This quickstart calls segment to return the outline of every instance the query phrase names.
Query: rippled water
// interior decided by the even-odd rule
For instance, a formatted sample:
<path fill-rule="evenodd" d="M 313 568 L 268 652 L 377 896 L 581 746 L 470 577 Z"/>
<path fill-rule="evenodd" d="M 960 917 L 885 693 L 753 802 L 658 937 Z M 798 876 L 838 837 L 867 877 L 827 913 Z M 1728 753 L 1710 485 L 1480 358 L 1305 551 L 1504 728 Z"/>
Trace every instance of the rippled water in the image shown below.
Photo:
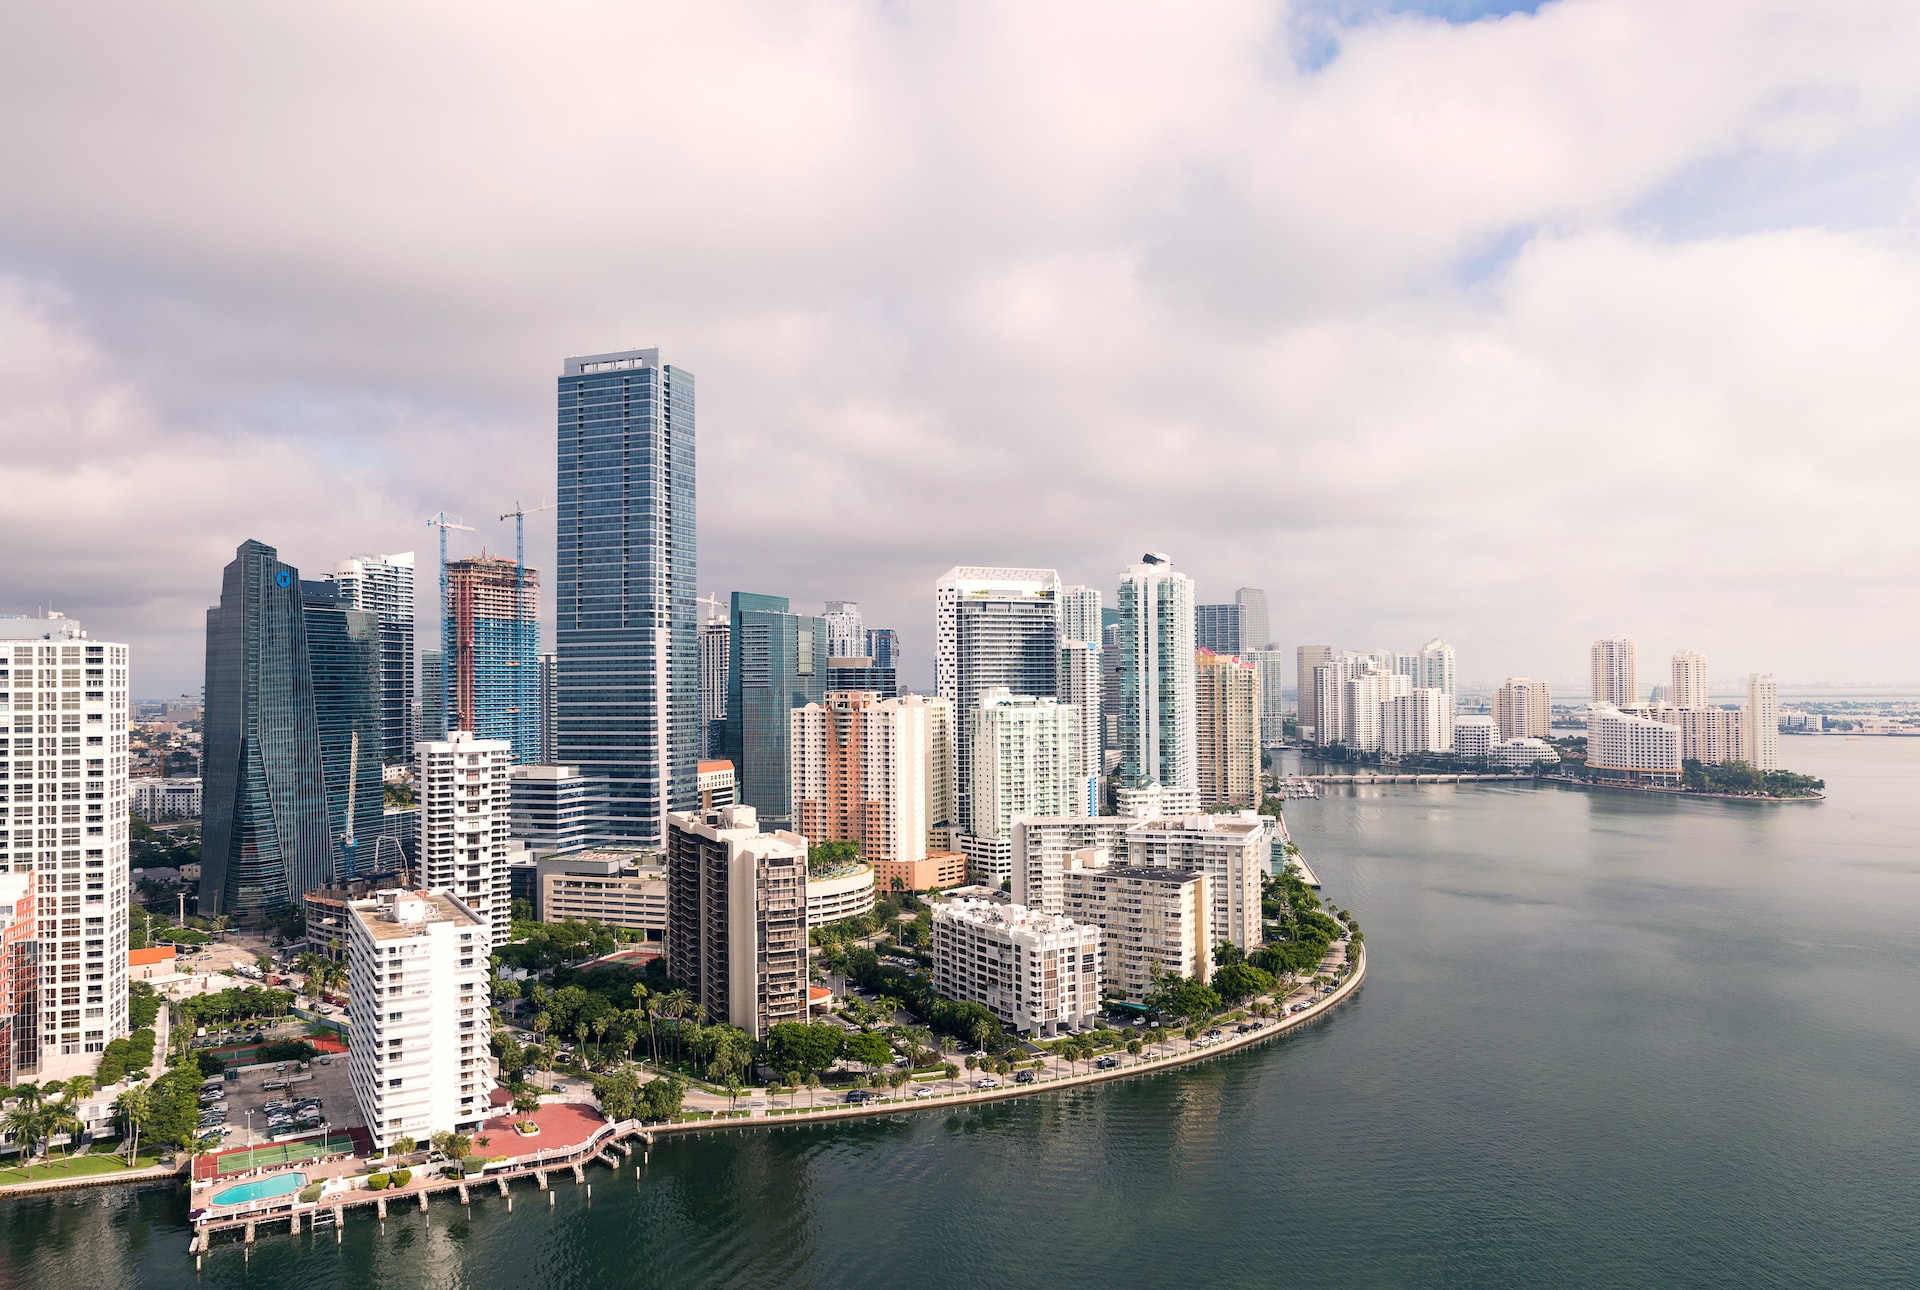
<path fill-rule="evenodd" d="M 216 1247 L 197 1283 L 216 1286 L 848 1286 L 934 1284 L 1190 1286 L 1909 1285 L 1920 1283 L 1920 995 L 1920 742 L 1785 739 L 1785 762 L 1828 778 L 1831 800 L 1815 807 L 1685 803 L 1527 787 L 1382 787 L 1289 807 L 1292 827 L 1336 902 L 1354 909 L 1369 937 L 1369 979 L 1352 1005 L 1293 1038 L 1181 1071 L 984 1107 L 847 1126 L 677 1140 L 617 1176 L 596 1165 L 593 1191 L 516 1192 L 513 1215 L 498 1197 L 377 1222 L 351 1219 L 343 1236 L 268 1234 L 248 1257 L 236 1243 Z M 179 1194 L 155 1187 L 0 1204 L 0 1286 L 196 1285 Z"/>

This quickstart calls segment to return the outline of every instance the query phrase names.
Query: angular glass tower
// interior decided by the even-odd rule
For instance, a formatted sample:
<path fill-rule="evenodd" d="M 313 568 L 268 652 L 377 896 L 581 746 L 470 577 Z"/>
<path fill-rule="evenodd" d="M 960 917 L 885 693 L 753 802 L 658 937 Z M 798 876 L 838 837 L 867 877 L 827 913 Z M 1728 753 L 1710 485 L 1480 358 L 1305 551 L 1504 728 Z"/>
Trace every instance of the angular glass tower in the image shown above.
<path fill-rule="evenodd" d="M 724 755 L 734 764 L 738 802 L 755 807 L 763 826 L 783 828 L 791 827 L 790 711 L 822 699 L 827 689 L 827 625 L 824 618 L 791 614 L 787 598 L 736 592 L 731 597 L 728 688 Z"/>
<path fill-rule="evenodd" d="M 349 607 L 336 582 L 302 581 L 303 614 L 328 805 L 329 834 L 336 877 L 347 879 L 398 868 L 400 845 L 397 837 L 383 841 L 384 821 L 382 750 L 384 732 L 382 624 L 379 614 Z"/>
<path fill-rule="evenodd" d="M 691 809 L 697 800 L 696 767 L 699 750 L 699 675 L 695 485 L 695 384 L 692 374 L 660 363 L 657 348 L 566 358 L 558 385 L 558 434 L 555 734 L 558 760 L 606 782 L 607 814 L 602 832 L 609 840 L 663 844 L 665 812 Z"/>
<path fill-rule="evenodd" d="M 220 604 L 208 610 L 204 726 L 203 838 L 200 907 L 203 914 L 254 919 L 334 880 L 321 741 L 298 571 L 278 561 L 276 549 L 249 539 L 225 570 Z"/>

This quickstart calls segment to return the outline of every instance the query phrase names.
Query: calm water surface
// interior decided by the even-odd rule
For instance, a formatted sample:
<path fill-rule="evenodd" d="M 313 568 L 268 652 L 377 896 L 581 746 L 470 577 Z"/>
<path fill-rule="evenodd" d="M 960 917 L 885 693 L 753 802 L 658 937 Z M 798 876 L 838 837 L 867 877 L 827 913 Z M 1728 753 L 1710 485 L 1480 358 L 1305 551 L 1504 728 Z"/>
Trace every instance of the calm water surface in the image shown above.
<path fill-rule="evenodd" d="M 533 1192 L 420 1215 L 349 1222 L 343 1237 L 267 1235 L 249 1258 L 236 1243 L 217 1247 L 196 1280 L 179 1193 L 159 1187 L 0 1204 L 0 1286 L 866 1286 L 935 1285 L 1314 1286 L 1543 1285 L 1914 1286 L 1920 1275 L 1920 741 L 1784 739 L 1783 761 L 1828 779 L 1830 800 L 1816 807 L 1681 803 L 1559 789 L 1391 787 L 1290 806 L 1291 826 L 1337 903 L 1354 909 L 1369 937 L 1370 977 L 1353 1004 L 1294 1038 L 1187 1070 L 961 1112 L 919 1114 L 871 1124 L 676 1141 L 618 1176 L 596 1166 L 593 1191 L 562 1185 L 552 1210 Z"/>

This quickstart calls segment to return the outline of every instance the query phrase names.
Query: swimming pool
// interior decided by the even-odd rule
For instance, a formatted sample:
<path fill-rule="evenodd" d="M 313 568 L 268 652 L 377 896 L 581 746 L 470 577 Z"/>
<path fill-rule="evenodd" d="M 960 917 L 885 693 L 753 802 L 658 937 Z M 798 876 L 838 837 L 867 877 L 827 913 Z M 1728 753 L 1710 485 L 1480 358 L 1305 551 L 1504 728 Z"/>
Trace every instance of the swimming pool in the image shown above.
<path fill-rule="evenodd" d="M 296 1192 L 306 1185 L 308 1179 L 304 1173 L 294 1172 L 252 1180 L 224 1190 L 212 1196 L 210 1203 L 214 1205 L 233 1205 L 286 1195 Z"/>

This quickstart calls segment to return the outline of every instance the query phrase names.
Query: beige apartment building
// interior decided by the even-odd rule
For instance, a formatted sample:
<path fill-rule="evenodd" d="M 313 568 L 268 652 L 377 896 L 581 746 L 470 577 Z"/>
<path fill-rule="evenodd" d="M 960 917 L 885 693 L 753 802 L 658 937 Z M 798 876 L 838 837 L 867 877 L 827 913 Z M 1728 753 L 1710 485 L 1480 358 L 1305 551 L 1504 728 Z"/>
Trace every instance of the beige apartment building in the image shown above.
<path fill-rule="evenodd" d="M 1549 737 L 1551 726 L 1550 695 L 1548 682 L 1525 677 L 1509 677 L 1493 695 L 1493 715 L 1502 741 L 1530 738 L 1545 739 Z"/>
<path fill-rule="evenodd" d="M 1261 744 L 1259 721 L 1260 701 L 1258 669 L 1232 655 L 1201 648 L 1196 655 L 1196 700 L 1197 786 L 1204 805 L 1258 808 L 1261 796 L 1260 766 Z"/>
<path fill-rule="evenodd" d="M 753 807 L 738 805 L 706 813 L 669 813 L 667 858 L 668 918 L 667 962 L 670 976 L 683 983 L 710 1020 L 724 1020 L 763 1040 L 772 1024 L 808 1019 L 807 933 L 808 839 L 788 831 L 762 832 Z"/>
<path fill-rule="evenodd" d="M 1067 918 L 1099 927 L 1104 935 L 1102 971 L 1105 995 L 1144 1005 L 1157 977 L 1167 973 L 1207 981 L 1211 976 L 1209 879 L 1201 870 L 1108 864 L 1101 850 L 1090 848 L 1073 853 L 1063 876 L 1063 909 Z"/>

